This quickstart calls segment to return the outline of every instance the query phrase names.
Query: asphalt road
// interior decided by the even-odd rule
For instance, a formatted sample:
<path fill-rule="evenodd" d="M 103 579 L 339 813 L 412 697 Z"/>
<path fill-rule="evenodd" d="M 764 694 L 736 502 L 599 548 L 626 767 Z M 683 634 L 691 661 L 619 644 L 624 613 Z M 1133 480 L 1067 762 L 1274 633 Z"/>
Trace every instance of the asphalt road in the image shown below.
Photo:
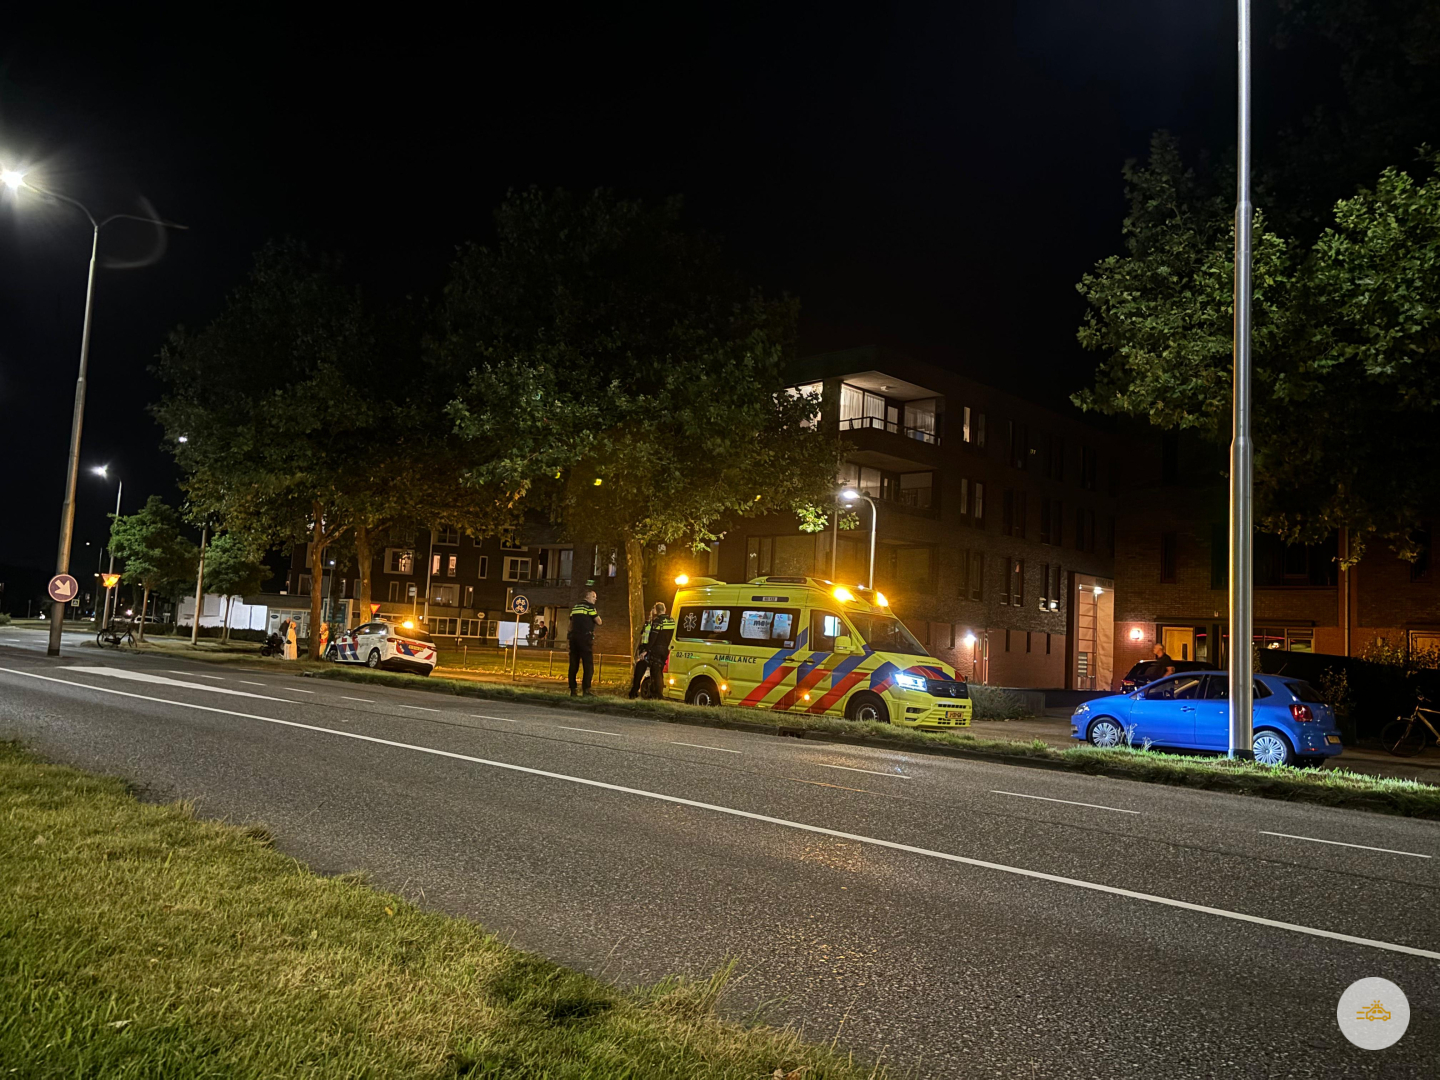
<path fill-rule="evenodd" d="M 20 739 L 52 758 L 138 781 L 154 799 L 191 798 L 207 816 L 269 825 L 283 848 L 325 873 L 363 868 L 380 884 L 481 923 L 523 946 L 616 981 L 649 981 L 674 973 L 704 976 L 733 956 L 740 961 L 733 1010 L 773 1001 L 771 1017 L 924 1076 L 993 1077 L 1436 1076 L 1440 1052 L 1440 824 L 1104 779 L 300 678 L 274 665 L 254 670 L 72 647 L 69 657 L 49 661 L 33 635 L 0 628 L 0 737 Z M 1410 998 L 1410 1030 L 1388 1051 L 1353 1048 L 1336 1027 L 1336 1002 L 1355 979 L 1388 977 Z"/>

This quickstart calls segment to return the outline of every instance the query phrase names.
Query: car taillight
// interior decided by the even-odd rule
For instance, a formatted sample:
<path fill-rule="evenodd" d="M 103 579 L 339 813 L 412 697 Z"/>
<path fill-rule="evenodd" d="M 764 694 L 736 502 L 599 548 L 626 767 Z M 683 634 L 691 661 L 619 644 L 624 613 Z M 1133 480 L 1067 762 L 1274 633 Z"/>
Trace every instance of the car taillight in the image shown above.
<path fill-rule="evenodd" d="M 1298 722 L 1314 721 L 1315 718 L 1312 710 L 1309 705 L 1303 704 L 1291 704 L 1289 707 L 1293 717 Z"/>

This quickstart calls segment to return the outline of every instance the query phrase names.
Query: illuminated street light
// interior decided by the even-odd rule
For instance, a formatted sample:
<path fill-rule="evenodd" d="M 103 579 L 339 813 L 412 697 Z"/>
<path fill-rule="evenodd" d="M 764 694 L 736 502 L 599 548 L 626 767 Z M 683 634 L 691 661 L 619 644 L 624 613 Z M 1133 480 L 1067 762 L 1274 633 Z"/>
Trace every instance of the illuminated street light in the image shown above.
<path fill-rule="evenodd" d="M 114 584 L 108 584 L 103 614 L 99 626 L 108 626 L 111 615 Z M 117 481 L 117 493 L 114 516 L 117 520 L 120 513 L 123 479 Z M 90 472 L 108 480 L 108 465 L 93 466 Z M 109 565 L 107 578 L 114 577 L 118 584 L 118 575 L 114 575 L 114 558 L 112 550 L 109 556 Z M 108 530 L 106 548 L 108 549 Z"/>
<path fill-rule="evenodd" d="M 25 173 L 0 166 L 0 181 L 18 194 L 21 190 L 32 191 L 46 199 L 65 203 L 81 211 L 92 226 L 92 246 L 88 275 L 79 367 L 73 411 L 65 490 L 56 563 L 56 574 L 68 574 L 73 535 L 74 506 L 78 471 L 78 458 L 83 423 L 96 265 L 100 232 L 105 225 L 117 220 L 134 220 L 166 228 L 183 229 L 187 227 L 155 218 L 130 214 L 114 214 L 98 221 L 84 204 L 73 198 L 28 181 Z M 58 656 L 61 647 L 65 602 L 54 601 L 49 629 L 48 656 Z"/>
<path fill-rule="evenodd" d="M 840 493 L 840 497 L 847 502 L 852 503 L 859 499 L 863 500 L 868 503 L 872 512 L 872 521 L 870 535 L 868 575 L 868 588 L 874 590 L 874 571 L 876 536 L 878 517 L 878 509 L 874 500 L 852 487 L 844 490 Z"/>

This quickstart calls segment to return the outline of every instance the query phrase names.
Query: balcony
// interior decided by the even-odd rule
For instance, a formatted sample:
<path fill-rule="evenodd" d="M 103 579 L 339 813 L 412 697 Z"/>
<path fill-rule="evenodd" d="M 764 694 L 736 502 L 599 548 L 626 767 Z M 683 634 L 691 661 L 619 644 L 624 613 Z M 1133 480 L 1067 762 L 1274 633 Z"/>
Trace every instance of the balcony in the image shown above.
<path fill-rule="evenodd" d="M 839 429 L 842 437 L 854 447 L 846 459 L 856 464 L 898 472 L 939 468 L 943 462 L 940 447 L 941 433 L 910 427 L 878 417 L 857 417 L 839 421 Z"/>

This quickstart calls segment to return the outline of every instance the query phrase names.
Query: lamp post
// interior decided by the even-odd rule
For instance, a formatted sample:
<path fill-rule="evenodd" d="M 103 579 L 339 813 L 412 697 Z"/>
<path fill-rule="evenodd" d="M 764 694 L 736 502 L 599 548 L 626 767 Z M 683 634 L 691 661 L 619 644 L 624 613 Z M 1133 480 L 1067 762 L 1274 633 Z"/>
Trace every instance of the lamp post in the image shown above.
<path fill-rule="evenodd" d="M 56 574 L 68 573 L 73 534 L 74 503 L 78 469 L 78 458 L 84 411 L 88 357 L 91 329 L 96 261 L 100 231 L 106 225 L 117 220 L 134 220 L 169 228 L 186 228 L 160 219 L 128 214 L 115 214 L 98 221 L 82 203 L 72 198 L 28 182 L 24 172 L 11 169 L 0 169 L 0 182 L 18 194 L 22 190 L 34 191 L 41 196 L 68 204 L 80 210 L 92 226 L 92 246 L 89 264 L 80 358 L 72 418 L 65 495 L 62 507 L 60 534 L 56 563 Z M 65 602 L 54 601 L 46 655 L 58 657 L 61 647 Z"/>
<path fill-rule="evenodd" d="M 858 499 L 862 499 L 869 504 L 872 514 L 872 521 L 870 534 L 867 588 L 874 590 L 874 568 L 878 511 L 875 501 L 870 497 L 852 488 L 841 492 L 841 498 L 852 503 Z"/>
<path fill-rule="evenodd" d="M 1252 665 L 1253 612 L 1252 571 L 1253 517 L 1252 496 L 1253 446 L 1250 435 L 1251 407 L 1251 260 L 1253 209 L 1250 188 L 1251 148 L 1251 0 L 1238 0 L 1238 113 L 1237 198 L 1235 210 L 1234 290 L 1234 374 L 1231 459 L 1229 585 L 1230 654 L 1228 658 L 1229 736 L 1228 754 L 1232 758 L 1253 758 L 1252 707 L 1253 678 Z"/>
<path fill-rule="evenodd" d="M 195 597 L 195 603 L 192 626 L 191 646 L 197 648 L 203 597 L 203 583 L 204 565 L 208 528 L 208 522 L 202 524 L 202 533 L 199 548 Z"/>
<path fill-rule="evenodd" d="M 100 623 L 101 627 L 108 626 L 111 615 L 111 607 L 114 591 L 113 587 L 106 590 L 106 594 L 103 619 Z M 114 515 L 114 519 L 118 519 L 120 512 L 123 489 L 123 478 L 117 481 L 117 494 Z M 91 469 L 93 473 L 104 478 L 108 478 L 108 466 L 98 466 Z M 109 564 L 107 573 L 114 574 L 114 561 L 113 550 L 109 549 L 108 536 L 106 548 L 109 552 Z"/>

